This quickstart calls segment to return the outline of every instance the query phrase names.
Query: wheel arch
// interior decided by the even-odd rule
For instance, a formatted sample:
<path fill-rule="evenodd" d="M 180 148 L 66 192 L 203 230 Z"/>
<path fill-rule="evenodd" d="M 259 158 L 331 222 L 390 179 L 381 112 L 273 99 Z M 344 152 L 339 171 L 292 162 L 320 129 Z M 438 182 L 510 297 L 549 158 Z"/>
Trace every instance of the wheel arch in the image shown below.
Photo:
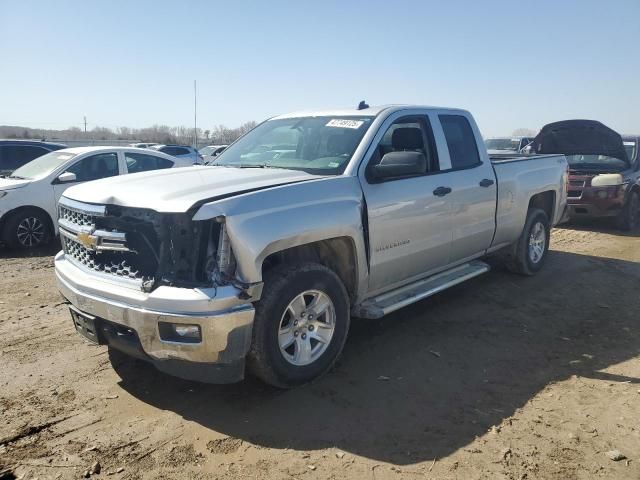
<path fill-rule="evenodd" d="M 40 207 L 33 205 L 26 205 L 24 206 L 17 207 L 5 213 L 0 220 L 0 232 L 3 231 L 7 221 L 14 216 L 22 212 L 29 211 L 35 211 L 43 215 L 43 216 L 47 222 L 49 228 L 52 236 L 55 232 L 55 228 L 53 220 L 48 212 L 44 209 Z"/>
<path fill-rule="evenodd" d="M 535 194 L 530 198 L 528 206 L 528 210 L 534 208 L 538 208 L 542 210 L 546 213 L 550 223 L 553 223 L 555 210 L 556 193 L 551 190 Z"/>
<path fill-rule="evenodd" d="M 342 236 L 316 241 L 284 249 L 271 253 L 263 260 L 261 269 L 262 275 L 278 265 L 306 262 L 314 262 L 324 265 L 336 273 L 344 285 L 349 295 L 350 303 L 354 302 L 357 295 L 358 277 L 358 267 L 355 241 L 350 237 Z"/>

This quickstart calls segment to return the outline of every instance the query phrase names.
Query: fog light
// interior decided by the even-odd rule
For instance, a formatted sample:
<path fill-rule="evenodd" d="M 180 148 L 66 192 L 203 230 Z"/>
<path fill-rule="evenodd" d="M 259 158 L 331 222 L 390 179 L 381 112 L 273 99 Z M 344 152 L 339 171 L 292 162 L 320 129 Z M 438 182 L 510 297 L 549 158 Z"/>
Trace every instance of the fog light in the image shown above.
<path fill-rule="evenodd" d="M 175 332 L 182 337 L 189 337 L 194 338 L 192 337 L 200 338 L 200 331 L 199 326 L 195 325 L 174 325 Z"/>
<path fill-rule="evenodd" d="M 185 343 L 200 343 L 202 338 L 201 335 L 201 330 L 199 325 L 183 324 L 177 324 L 162 322 L 158 323 L 160 338 L 165 341 Z"/>
<path fill-rule="evenodd" d="M 608 192 L 605 190 L 598 190 L 596 194 L 598 198 L 602 199 L 606 199 L 608 196 Z"/>

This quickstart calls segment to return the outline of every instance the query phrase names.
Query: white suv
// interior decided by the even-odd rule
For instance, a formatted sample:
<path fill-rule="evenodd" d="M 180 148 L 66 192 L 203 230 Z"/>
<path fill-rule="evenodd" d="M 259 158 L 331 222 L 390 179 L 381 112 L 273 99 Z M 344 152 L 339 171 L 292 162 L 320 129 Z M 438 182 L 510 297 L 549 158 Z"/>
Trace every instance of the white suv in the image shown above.
<path fill-rule="evenodd" d="M 144 149 L 119 147 L 78 147 L 54 151 L 35 159 L 14 171 L 11 175 L 0 177 L 0 238 L 8 246 L 14 248 L 31 248 L 45 244 L 57 233 L 57 206 L 59 198 L 66 189 L 73 185 L 93 180 L 120 175 L 166 168 L 192 166 L 191 161 Z"/>

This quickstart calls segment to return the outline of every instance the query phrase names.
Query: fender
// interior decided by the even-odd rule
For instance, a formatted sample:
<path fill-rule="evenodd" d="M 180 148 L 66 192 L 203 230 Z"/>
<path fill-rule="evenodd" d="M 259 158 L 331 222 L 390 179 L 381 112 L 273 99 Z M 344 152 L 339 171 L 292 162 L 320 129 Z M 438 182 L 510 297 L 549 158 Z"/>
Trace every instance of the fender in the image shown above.
<path fill-rule="evenodd" d="M 357 178 L 349 176 L 329 177 L 252 192 L 203 204 L 196 212 L 192 220 L 200 221 L 224 216 L 227 232 L 238 265 L 237 274 L 240 280 L 249 283 L 262 282 L 262 265 L 266 257 L 278 251 L 318 241 L 339 237 L 348 237 L 354 242 L 356 257 L 356 273 L 358 296 L 364 292 L 367 284 L 367 259 L 362 221 L 363 204 L 361 191 Z"/>

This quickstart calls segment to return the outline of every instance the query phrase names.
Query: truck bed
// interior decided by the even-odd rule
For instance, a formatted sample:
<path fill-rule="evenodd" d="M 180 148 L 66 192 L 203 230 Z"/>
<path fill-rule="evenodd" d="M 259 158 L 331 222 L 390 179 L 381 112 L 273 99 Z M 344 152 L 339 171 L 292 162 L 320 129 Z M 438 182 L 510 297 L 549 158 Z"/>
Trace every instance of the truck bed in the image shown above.
<path fill-rule="evenodd" d="M 541 192 L 562 192 L 551 200 L 553 204 L 553 218 L 549 219 L 552 226 L 559 222 L 563 213 L 563 206 L 566 202 L 566 182 L 566 159 L 564 155 L 540 155 L 501 154 L 489 156 L 496 176 L 498 186 L 496 214 L 496 231 L 493 246 L 508 244 L 517 238 L 527 215 L 528 199 Z"/>
<path fill-rule="evenodd" d="M 540 154 L 527 154 L 514 152 L 512 153 L 499 153 L 489 154 L 489 157 L 492 163 L 496 164 L 501 163 L 506 163 L 539 159 L 550 157 L 554 157 L 558 155 Z"/>

